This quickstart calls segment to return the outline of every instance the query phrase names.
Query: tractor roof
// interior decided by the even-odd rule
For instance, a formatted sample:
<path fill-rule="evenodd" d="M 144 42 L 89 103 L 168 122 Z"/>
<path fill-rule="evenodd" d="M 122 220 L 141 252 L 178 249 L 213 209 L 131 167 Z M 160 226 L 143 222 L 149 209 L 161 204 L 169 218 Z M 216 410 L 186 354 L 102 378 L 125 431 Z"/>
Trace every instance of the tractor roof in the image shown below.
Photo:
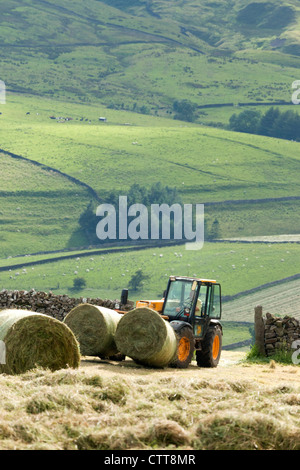
<path fill-rule="evenodd" d="M 216 280 L 208 279 L 199 278 L 195 277 L 185 276 L 170 276 L 170 280 L 181 280 L 197 281 L 205 283 L 216 283 Z"/>

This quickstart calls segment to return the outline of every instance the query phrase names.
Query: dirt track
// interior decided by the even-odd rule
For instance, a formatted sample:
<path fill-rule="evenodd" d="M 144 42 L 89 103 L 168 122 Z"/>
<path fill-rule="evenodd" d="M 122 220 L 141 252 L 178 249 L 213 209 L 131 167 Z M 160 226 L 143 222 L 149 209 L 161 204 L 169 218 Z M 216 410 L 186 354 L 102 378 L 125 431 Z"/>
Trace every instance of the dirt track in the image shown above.
<path fill-rule="evenodd" d="M 281 365 L 276 363 L 275 368 L 273 364 L 249 364 L 244 362 L 246 353 L 242 352 L 223 351 L 220 362 L 217 368 L 199 368 L 194 361 L 188 368 L 183 370 L 170 368 L 160 369 L 145 368 L 136 364 L 128 358 L 120 363 L 112 361 L 102 361 L 96 358 L 86 357 L 82 359 L 81 366 L 86 372 L 94 374 L 97 373 L 104 377 L 114 377 L 121 374 L 124 378 L 130 378 L 145 377 L 150 378 L 154 381 L 164 378 L 171 377 L 181 379 L 185 378 L 190 380 L 194 378 L 208 380 L 230 380 L 234 382 L 245 380 L 262 384 L 291 383 L 300 383 L 300 367 L 294 366 Z"/>

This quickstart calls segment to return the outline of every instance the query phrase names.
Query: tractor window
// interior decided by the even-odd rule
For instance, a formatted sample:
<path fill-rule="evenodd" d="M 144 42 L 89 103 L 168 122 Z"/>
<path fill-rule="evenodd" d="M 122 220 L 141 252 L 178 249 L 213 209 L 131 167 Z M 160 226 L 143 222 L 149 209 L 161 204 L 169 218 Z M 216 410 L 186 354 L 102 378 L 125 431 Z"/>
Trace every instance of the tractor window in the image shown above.
<path fill-rule="evenodd" d="M 220 318 L 221 316 L 221 297 L 220 286 L 221 285 L 217 284 L 212 286 L 212 291 L 211 300 L 212 306 L 211 304 L 210 316 L 214 318 Z"/>
<path fill-rule="evenodd" d="M 170 283 L 170 287 L 166 299 L 163 313 L 173 319 L 175 318 L 186 319 L 189 317 L 193 303 L 194 302 L 197 290 L 197 284 L 191 281 L 179 280 L 175 280 Z"/>
<path fill-rule="evenodd" d="M 208 286 L 206 285 L 201 285 L 195 311 L 195 316 L 203 316 L 205 312 L 207 293 Z"/>

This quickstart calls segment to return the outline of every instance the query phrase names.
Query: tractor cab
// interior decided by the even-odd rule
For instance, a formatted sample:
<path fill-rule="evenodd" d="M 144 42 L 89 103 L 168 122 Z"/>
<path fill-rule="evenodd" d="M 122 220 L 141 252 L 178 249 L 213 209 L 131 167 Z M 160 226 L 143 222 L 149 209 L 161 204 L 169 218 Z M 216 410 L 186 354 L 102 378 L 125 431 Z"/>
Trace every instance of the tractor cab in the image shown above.
<path fill-rule="evenodd" d="M 189 323 L 192 327 L 195 338 L 202 338 L 205 334 L 208 327 L 211 322 L 218 322 L 221 317 L 221 285 L 212 280 L 201 279 L 177 276 L 171 276 L 168 283 L 167 289 L 165 293 L 164 302 L 162 310 L 163 315 L 168 317 L 169 321 L 181 321 Z"/>
<path fill-rule="evenodd" d="M 201 367 L 215 367 L 219 364 L 222 346 L 222 326 L 220 322 L 222 310 L 221 297 L 221 286 L 214 280 L 176 276 L 171 276 L 164 297 L 164 301 L 161 313 L 170 323 L 178 335 L 179 341 L 177 363 L 177 367 L 186 367 L 192 358 L 195 349 L 196 355 L 197 365 Z"/>

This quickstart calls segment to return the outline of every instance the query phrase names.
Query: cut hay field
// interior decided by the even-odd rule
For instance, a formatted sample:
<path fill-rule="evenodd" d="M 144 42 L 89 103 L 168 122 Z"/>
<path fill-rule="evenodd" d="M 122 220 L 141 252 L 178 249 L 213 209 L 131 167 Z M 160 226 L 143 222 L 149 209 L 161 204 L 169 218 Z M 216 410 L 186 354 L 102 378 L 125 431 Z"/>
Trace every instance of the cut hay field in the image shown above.
<path fill-rule="evenodd" d="M 263 313 L 266 314 L 268 312 L 278 315 L 282 317 L 286 315 L 300 319 L 300 279 L 285 282 L 279 283 L 277 285 L 263 288 L 254 293 L 242 295 L 238 298 L 228 301 L 223 304 L 223 317 L 235 321 L 250 321 L 251 318 L 254 322 L 254 308 L 259 305 L 263 306 Z"/>
<path fill-rule="evenodd" d="M 142 450 L 150 450 L 154 452 L 160 450 L 187 450 L 191 452 L 201 450 L 299 450 L 299 366 L 289 366 L 276 363 L 257 364 L 245 362 L 245 354 L 224 351 L 219 366 L 215 369 L 198 368 L 193 362 L 187 370 L 171 369 L 156 370 L 139 366 L 129 359 L 121 363 L 105 362 L 89 357 L 83 357 L 79 370 L 64 369 L 53 373 L 43 370 L 34 370 L 18 376 L 0 376 L 0 449 L 37 450 Z"/>

